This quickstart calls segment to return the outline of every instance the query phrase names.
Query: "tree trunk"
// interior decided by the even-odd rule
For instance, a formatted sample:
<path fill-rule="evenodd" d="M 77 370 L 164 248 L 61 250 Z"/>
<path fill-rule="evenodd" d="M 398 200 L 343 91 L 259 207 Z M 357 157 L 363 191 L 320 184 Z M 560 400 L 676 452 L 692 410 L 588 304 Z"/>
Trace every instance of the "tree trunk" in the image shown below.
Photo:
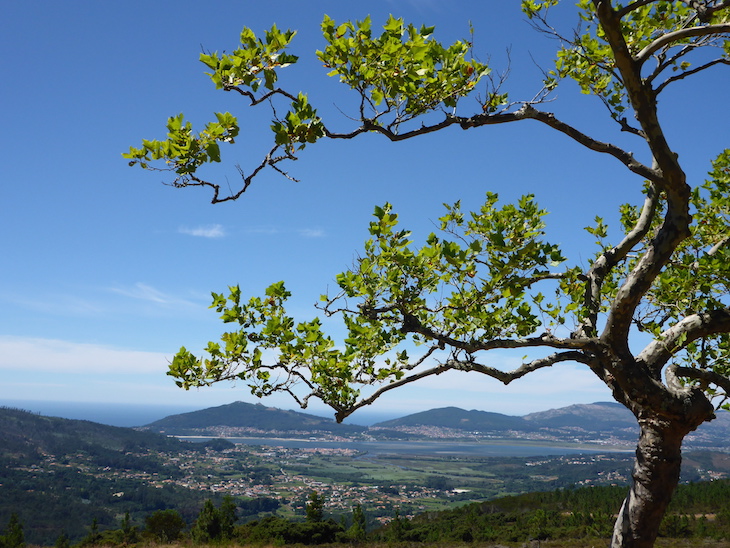
<path fill-rule="evenodd" d="M 681 464 L 681 447 L 683 439 L 693 428 L 686 428 L 684 424 L 678 424 L 674 421 L 653 418 L 640 420 L 641 431 L 636 451 L 636 459 L 633 472 L 633 484 L 622 506 L 615 524 L 611 544 L 611 548 L 647 548 L 653 546 L 664 514 L 679 481 Z"/>

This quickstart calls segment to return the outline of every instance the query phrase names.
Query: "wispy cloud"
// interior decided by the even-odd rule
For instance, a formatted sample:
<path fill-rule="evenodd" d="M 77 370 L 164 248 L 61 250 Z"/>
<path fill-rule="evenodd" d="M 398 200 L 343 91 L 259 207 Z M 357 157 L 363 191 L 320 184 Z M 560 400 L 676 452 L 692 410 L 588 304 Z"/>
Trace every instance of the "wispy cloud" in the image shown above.
<path fill-rule="evenodd" d="M 177 230 L 180 233 L 197 237 L 210 238 L 221 238 L 227 235 L 223 226 L 219 224 L 215 224 L 213 225 L 200 226 L 191 228 L 189 227 L 181 227 Z"/>
<path fill-rule="evenodd" d="M 87 317 L 97 316 L 105 312 L 105 308 L 99 303 L 91 300 L 84 296 L 61 294 L 42 294 L 35 292 L 31 295 L 21 292 L 13 293 L 3 291 L 0 295 L 0 300 L 21 309 L 42 311 L 46 315 L 50 314 L 66 316 Z"/>
<path fill-rule="evenodd" d="M 12 336 L 0 336 L 0 370 L 8 370 L 28 372 L 79 373 L 87 373 L 91 374 L 112 373 L 116 375 L 124 375 L 146 373 L 162 373 L 166 371 L 170 356 L 160 353 L 131 350 L 86 343 L 79 343 L 53 339 Z"/>
<path fill-rule="evenodd" d="M 145 283 L 139 282 L 130 287 L 115 287 L 111 288 L 112 292 L 131 298 L 167 307 L 193 306 L 197 306 L 197 304 L 189 300 L 167 294 Z"/>
<path fill-rule="evenodd" d="M 325 234 L 324 230 L 320 229 L 301 229 L 297 231 L 301 236 L 309 238 L 316 238 L 323 237 Z"/>

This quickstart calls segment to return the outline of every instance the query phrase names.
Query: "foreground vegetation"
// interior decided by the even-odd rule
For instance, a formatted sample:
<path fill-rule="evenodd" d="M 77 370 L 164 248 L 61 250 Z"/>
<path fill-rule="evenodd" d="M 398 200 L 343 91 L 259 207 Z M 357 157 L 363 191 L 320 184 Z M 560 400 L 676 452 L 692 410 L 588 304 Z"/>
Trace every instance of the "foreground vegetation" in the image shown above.
<path fill-rule="evenodd" d="M 353 543 L 429 543 L 452 545 L 466 543 L 523 543 L 529 541 L 558 541 L 563 545 L 602 543 L 610 537 L 615 519 L 614 508 L 625 495 L 626 486 L 606 486 L 555 490 L 506 497 L 438 512 L 426 512 L 410 518 L 404 517 L 397 508 L 386 525 L 380 525 L 357 503 L 349 513 L 337 517 L 327 515 L 324 497 L 312 491 L 301 515 L 288 517 L 271 513 L 255 519 L 238 519 L 249 510 L 248 503 L 226 495 L 218 505 L 206 499 L 194 520 L 188 521 L 175 509 L 158 510 L 139 520 L 133 520 L 127 512 L 114 528 L 102 528 L 96 520 L 88 525 L 86 536 L 73 543 L 64 531 L 58 531 L 55 546 L 59 548 L 98 546 L 119 546 L 179 543 L 196 545 L 217 544 L 266 545 Z M 730 480 L 681 485 L 660 528 L 660 537 L 686 542 L 730 541 Z M 22 548 L 25 544 L 24 527 L 14 513 L 0 535 L 0 548 Z"/>

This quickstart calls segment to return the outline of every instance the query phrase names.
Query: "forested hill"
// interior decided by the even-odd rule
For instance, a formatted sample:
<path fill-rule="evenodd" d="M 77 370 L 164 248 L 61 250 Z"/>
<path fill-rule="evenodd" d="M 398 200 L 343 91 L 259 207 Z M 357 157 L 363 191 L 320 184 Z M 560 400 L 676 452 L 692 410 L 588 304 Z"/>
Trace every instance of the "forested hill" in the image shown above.
<path fill-rule="evenodd" d="M 638 425 L 631 412 L 616 402 L 599 402 L 590 404 L 577 404 L 530 414 L 520 417 L 475 410 L 468 411 L 455 407 L 434 409 L 375 424 L 370 430 L 375 436 L 380 428 L 428 436 L 434 429 L 442 429 L 437 433 L 441 438 L 450 434 L 458 438 L 459 432 L 473 436 L 489 436 L 547 439 L 568 442 L 576 441 L 589 442 L 596 440 L 607 440 L 619 444 L 634 443 L 638 434 Z M 718 411 L 716 420 L 703 424 L 685 439 L 686 448 L 721 450 L 727 450 L 730 437 L 730 412 Z"/>
<path fill-rule="evenodd" d="M 579 544 L 591 544 L 587 539 L 610 539 L 616 512 L 626 494 L 626 486 L 604 486 L 531 493 L 471 504 L 446 511 L 422 513 L 411 520 L 396 519 L 379 533 L 383 540 L 406 542 L 424 542 L 453 545 L 469 542 L 493 543 L 522 542 L 529 540 L 563 540 L 572 539 Z M 660 528 L 660 536 L 669 538 L 722 539 L 730 538 L 730 509 L 727 502 L 730 498 L 730 480 L 721 480 L 679 486 Z"/>
<path fill-rule="evenodd" d="M 571 428 L 597 432 L 628 429 L 633 435 L 637 429 L 636 420 L 628 410 L 619 404 L 610 402 L 600 402 L 591 404 L 581 404 L 529 414 L 522 417 L 475 410 L 468 411 L 454 407 L 435 409 L 376 424 L 375 427 L 398 428 L 413 426 L 435 426 L 462 430 L 485 431 L 505 431 L 509 430 L 527 432 L 548 428 Z"/>
<path fill-rule="evenodd" d="M 44 416 L 15 408 L 0 407 L 0 455 L 5 456 L 11 455 L 15 458 L 31 458 L 40 453 L 57 454 L 72 450 L 94 449 L 98 452 L 128 452 L 138 450 L 170 451 L 179 450 L 189 445 L 174 438 L 170 438 L 153 432 L 139 432 L 129 428 L 110 426 L 83 420 L 75 420 Z"/>
<path fill-rule="evenodd" d="M 580 404 L 529 414 L 521 417 L 476 410 L 469 411 L 455 407 L 433 409 L 378 423 L 369 428 L 355 425 L 338 424 L 331 419 L 309 414 L 242 402 L 233 403 L 182 414 L 172 415 L 142 427 L 146 430 L 176 436 L 245 437 L 316 437 L 320 439 L 339 436 L 350 438 L 405 439 L 494 437 L 549 440 L 569 443 L 580 442 L 589 443 L 601 440 L 618 444 L 634 444 L 638 433 L 638 426 L 634 417 L 626 408 L 614 402 L 600 402 L 589 404 Z M 717 450 L 725 450 L 730 436 L 730 413 L 720 411 L 716 420 L 702 426 L 687 438 L 687 447 Z"/>
<path fill-rule="evenodd" d="M 284 410 L 265 406 L 261 404 L 251 404 L 239 401 L 229 404 L 181 414 L 172 415 L 144 426 L 144 429 L 162 433 L 178 435 L 234 435 L 238 434 L 257 435 L 308 435 L 316 432 L 347 436 L 359 434 L 367 431 L 366 427 L 354 425 L 337 424 L 334 420 L 300 412 Z"/>
<path fill-rule="evenodd" d="M 378 423 L 374 426 L 378 428 L 387 428 L 425 426 L 432 426 L 463 430 L 496 431 L 533 429 L 533 425 L 528 424 L 522 417 L 511 416 L 498 413 L 473 410 L 468 411 L 455 407 L 445 407 L 416 413 L 400 418 Z"/>
<path fill-rule="evenodd" d="M 434 409 L 375 424 L 371 433 L 377 435 L 384 430 L 395 428 L 403 430 L 409 427 L 433 427 L 467 431 L 496 432 L 506 432 L 510 431 L 531 432 L 547 428 L 581 429 L 598 433 L 615 430 L 624 430 L 634 439 L 637 428 L 636 421 L 627 409 L 617 403 L 595 403 L 584 405 L 577 405 L 535 413 L 521 417 L 476 410 L 469 411 L 454 407 Z M 144 429 L 176 435 L 214 434 L 235 435 L 236 430 L 263 435 L 274 434 L 302 434 L 323 432 L 348 436 L 368 432 L 367 427 L 338 424 L 330 419 L 300 412 L 283 410 L 258 404 L 235 402 L 230 404 L 176 415 L 172 415 L 144 426 Z"/>
<path fill-rule="evenodd" d="M 142 517 L 160 508 L 175 508 L 188 518 L 193 518 L 207 494 L 163 483 L 181 475 L 180 469 L 169 464 L 160 454 L 192 457 L 206 450 L 205 445 L 185 442 L 150 432 L 139 432 L 129 428 L 116 427 L 85 421 L 43 416 L 22 410 L 4 407 L 0 411 L 0 528 L 6 524 L 14 512 L 25 526 L 25 540 L 32 544 L 51 545 L 63 531 L 73 540 L 80 540 L 94 519 L 102 529 L 118 524 L 118 516 L 126 511 Z"/>

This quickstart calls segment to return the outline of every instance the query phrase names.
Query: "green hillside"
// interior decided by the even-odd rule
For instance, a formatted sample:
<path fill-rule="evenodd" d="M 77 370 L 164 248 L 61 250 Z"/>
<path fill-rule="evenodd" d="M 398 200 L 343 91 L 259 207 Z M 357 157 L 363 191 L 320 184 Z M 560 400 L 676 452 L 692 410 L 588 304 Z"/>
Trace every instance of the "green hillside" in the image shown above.
<path fill-rule="evenodd" d="M 382 422 L 374 426 L 382 428 L 389 428 L 415 426 L 432 426 L 462 430 L 479 431 L 527 430 L 532 428 L 523 418 L 497 413 L 473 410 L 469 411 L 454 407 L 446 407 L 420 412 L 396 419 Z"/>
<path fill-rule="evenodd" d="M 0 446 L 4 455 L 12 454 L 15 458 L 32 461 L 40 452 L 55 453 L 87 447 L 93 447 L 97 452 L 104 453 L 133 451 L 142 448 L 161 451 L 178 449 L 182 446 L 179 440 L 150 432 L 140 432 L 127 428 L 110 426 L 88 421 L 64 419 L 55 417 L 49 417 L 13 408 L 1 407 L 0 412 L 0 419 L 2 423 L 0 430 Z"/>
<path fill-rule="evenodd" d="M 399 519 L 372 535 L 380 541 L 423 542 L 453 545 L 465 542 L 523 542 L 531 540 L 601 539 L 606 540 L 610 537 L 616 513 L 627 491 L 626 486 L 609 486 L 558 490 L 511 496 L 480 503 L 475 503 L 444 511 L 423 513 L 410 520 Z M 679 485 L 660 530 L 660 537 L 679 539 L 695 539 L 699 542 L 730 539 L 730 480 Z"/>
<path fill-rule="evenodd" d="M 18 409 L 0 408 L 0 524 L 6 524 L 12 513 L 17 513 L 25 527 L 26 541 L 33 543 L 53 544 L 62 530 L 73 540 L 82 538 L 95 518 L 101 528 L 116 527 L 120 513 L 128 512 L 139 517 L 159 509 L 176 508 L 191 520 L 206 497 L 201 493 L 160 483 L 181 474 L 180 470 L 166 465 L 160 454 L 188 454 L 205 449 L 202 445 L 187 443 L 158 434 L 82 421 L 42 416 Z M 142 477 L 159 479 L 158 487 L 142 481 Z M 112 477 L 99 475 L 100 470 L 113 471 Z"/>
<path fill-rule="evenodd" d="M 337 424 L 334 420 L 309 414 L 268 407 L 261 404 L 251 404 L 239 401 L 229 404 L 181 414 L 172 415 L 144 426 L 148 430 L 170 434 L 181 435 L 201 434 L 201 430 L 217 427 L 248 428 L 265 432 L 287 433 L 291 434 L 298 433 L 325 432 L 346 435 L 358 434 L 367 431 L 365 427 L 354 425 Z"/>

